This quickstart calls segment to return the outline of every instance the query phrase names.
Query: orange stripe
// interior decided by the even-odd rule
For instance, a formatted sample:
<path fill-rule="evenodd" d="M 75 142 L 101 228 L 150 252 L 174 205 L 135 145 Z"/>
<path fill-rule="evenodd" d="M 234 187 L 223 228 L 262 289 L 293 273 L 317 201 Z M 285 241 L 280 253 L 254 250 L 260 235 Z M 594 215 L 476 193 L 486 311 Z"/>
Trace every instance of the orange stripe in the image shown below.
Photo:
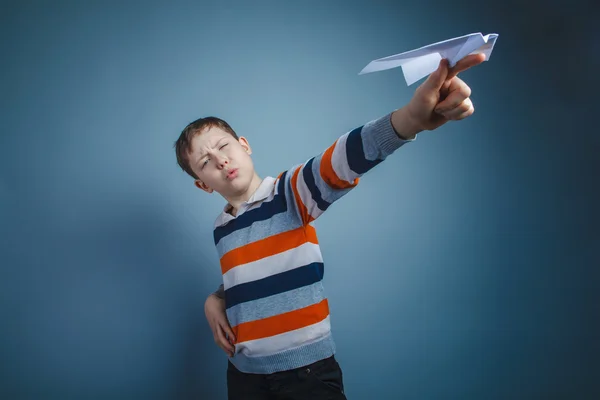
<path fill-rule="evenodd" d="M 303 308 L 274 316 L 254 321 L 242 323 L 232 328 L 237 343 L 264 338 L 299 329 L 319 322 L 325 319 L 329 314 L 328 301 L 325 299 L 319 303 Z"/>
<path fill-rule="evenodd" d="M 300 214 L 302 220 L 305 225 L 313 221 L 314 219 L 309 213 L 301 198 L 298 190 L 297 185 L 298 176 L 300 171 L 304 166 L 303 164 L 301 167 L 296 170 L 291 179 L 291 184 L 294 195 Z"/>
<path fill-rule="evenodd" d="M 224 274 L 236 266 L 248 263 L 292 249 L 308 242 L 318 244 L 318 242 L 315 228 L 309 225 L 271 236 L 243 246 L 230 251 L 220 259 L 222 272 Z"/>
<path fill-rule="evenodd" d="M 320 165 L 320 173 L 323 180 L 330 186 L 335 189 L 346 189 L 357 185 L 359 181 L 359 178 L 357 178 L 351 183 L 341 179 L 338 177 L 333 168 L 332 161 L 332 156 L 337 143 L 337 141 L 332 145 L 323 153 Z"/>

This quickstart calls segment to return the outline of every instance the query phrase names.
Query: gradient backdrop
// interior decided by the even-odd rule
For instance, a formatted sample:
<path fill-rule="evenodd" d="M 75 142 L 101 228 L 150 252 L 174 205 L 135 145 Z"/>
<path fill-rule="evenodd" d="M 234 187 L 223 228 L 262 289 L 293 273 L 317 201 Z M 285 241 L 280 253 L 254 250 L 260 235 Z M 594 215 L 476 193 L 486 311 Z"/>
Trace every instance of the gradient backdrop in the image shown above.
<path fill-rule="evenodd" d="M 212 2 L 3 2 L 0 11 L 0 127 L 0 398 L 9 399 L 224 399 L 226 358 L 215 345 L 203 311 L 204 298 L 221 283 L 211 225 L 225 202 L 198 190 L 176 164 L 173 144 L 185 124 L 201 116 L 215 115 L 224 118 L 253 145 L 256 166 L 260 176 L 273 175 L 322 151 L 344 132 L 406 104 L 417 86 L 406 87 L 400 69 L 357 76 L 368 61 L 475 31 L 500 33 L 490 61 L 461 76 L 472 86 L 476 113 L 469 119 L 420 136 L 363 178 L 358 188 L 329 210 L 317 223 L 326 263 L 325 283 L 331 306 L 333 329 L 349 399 L 600 399 L 600 329 L 599 136 L 596 124 L 600 38 L 591 2 L 497 2 L 397 1 Z"/>

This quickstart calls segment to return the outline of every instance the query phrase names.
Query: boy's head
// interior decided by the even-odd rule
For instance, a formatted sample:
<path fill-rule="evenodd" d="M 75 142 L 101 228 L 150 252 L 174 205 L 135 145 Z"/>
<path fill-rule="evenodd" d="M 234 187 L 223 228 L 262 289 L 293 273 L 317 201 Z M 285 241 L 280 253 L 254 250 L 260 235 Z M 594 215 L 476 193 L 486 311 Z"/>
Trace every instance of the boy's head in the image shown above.
<path fill-rule="evenodd" d="M 244 137 L 239 137 L 226 121 L 215 117 L 205 117 L 190 123 L 182 132 L 175 144 L 176 155 L 179 166 L 187 173 L 195 179 L 195 186 L 209 193 L 217 192 L 227 199 L 243 196 L 249 189 L 255 175 L 254 167 L 251 157 L 252 151 L 248 142 Z"/>

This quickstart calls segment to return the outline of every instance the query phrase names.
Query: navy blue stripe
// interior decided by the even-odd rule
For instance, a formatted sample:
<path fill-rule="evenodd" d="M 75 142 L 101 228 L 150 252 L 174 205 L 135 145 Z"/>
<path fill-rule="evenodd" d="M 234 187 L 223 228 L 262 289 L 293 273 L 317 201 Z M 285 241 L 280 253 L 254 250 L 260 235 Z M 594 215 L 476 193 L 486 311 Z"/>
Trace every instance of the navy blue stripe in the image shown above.
<path fill-rule="evenodd" d="M 286 171 L 282 173 L 280 179 L 278 183 L 278 194 L 283 196 L 285 192 L 285 181 L 288 171 Z"/>
<path fill-rule="evenodd" d="M 230 221 L 223 226 L 215 228 L 213 234 L 215 245 L 217 245 L 222 238 L 236 231 L 250 226 L 254 222 L 266 220 L 277 214 L 282 213 L 287 211 L 287 205 L 282 183 L 285 178 L 285 172 L 281 178 L 278 188 L 278 194 L 269 202 L 265 202 L 257 208 L 244 213 L 235 219 Z"/>
<path fill-rule="evenodd" d="M 348 136 L 346 143 L 346 149 L 348 164 L 351 170 L 357 174 L 362 175 L 383 161 L 379 159 L 372 161 L 365 158 L 361 134 L 362 126 L 353 130 Z"/>
<path fill-rule="evenodd" d="M 255 281 L 237 285 L 225 291 L 226 307 L 230 308 L 238 304 L 267 297 L 313 284 L 323 279 L 324 265 L 321 261 L 313 263 Z"/>
<path fill-rule="evenodd" d="M 312 171 L 312 166 L 314 158 L 311 158 L 306 164 L 303 170 L 303 177 L 306 184 L 311 194 L 312 199 L 317 205 L 320 210 L 325 211 L 330 205 L 330 203 L 324 200 L 319 189 L 315 184 L 314 175 Z"/>

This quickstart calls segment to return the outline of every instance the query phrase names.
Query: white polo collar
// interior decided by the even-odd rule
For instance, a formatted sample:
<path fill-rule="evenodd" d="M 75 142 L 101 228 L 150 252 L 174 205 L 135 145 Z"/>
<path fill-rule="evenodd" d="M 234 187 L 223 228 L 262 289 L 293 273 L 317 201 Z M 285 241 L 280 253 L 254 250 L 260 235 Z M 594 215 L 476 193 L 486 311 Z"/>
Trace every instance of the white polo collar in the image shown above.
<path fill-rule="evenodd" d="M 223 209 L 222 213 L 218 216 L 215 222 L 215 228 L 223 225 L 240 215 L 251 205 L 258 202 L 265 200 L 273 191 L 276 178 L 268 176 L 263 179 L 261 183 L 254 193 L 248 200 L 241 204 L 236 217 L 227 212 L 231 208 L 231 204 L 227 203 Z"/>

